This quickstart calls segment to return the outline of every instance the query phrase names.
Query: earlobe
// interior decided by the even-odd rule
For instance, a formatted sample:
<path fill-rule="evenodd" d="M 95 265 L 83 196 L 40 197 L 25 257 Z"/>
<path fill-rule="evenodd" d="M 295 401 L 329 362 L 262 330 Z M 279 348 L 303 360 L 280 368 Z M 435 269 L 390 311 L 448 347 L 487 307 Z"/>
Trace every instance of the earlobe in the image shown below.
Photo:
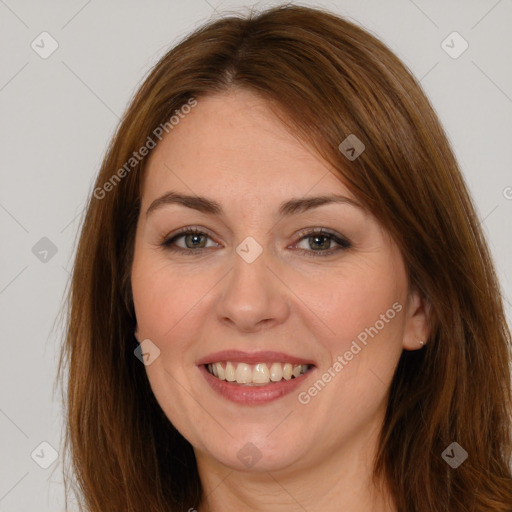
<path fill-rule="evenodd" d="M 430 304 L 417 290 L 410 293 L 405 315 L 406 315 L 403 342 L 403 348 L 406 350 L 417 350 L 422 348 L 427 344 L 430 333 Z"/>
<path fill-rule="evenodd" d="M 140 343 L 140 341 L 138 335 L 138 327 L 136 326 L 134 330 L 134 336 L 138 343 Z"/>

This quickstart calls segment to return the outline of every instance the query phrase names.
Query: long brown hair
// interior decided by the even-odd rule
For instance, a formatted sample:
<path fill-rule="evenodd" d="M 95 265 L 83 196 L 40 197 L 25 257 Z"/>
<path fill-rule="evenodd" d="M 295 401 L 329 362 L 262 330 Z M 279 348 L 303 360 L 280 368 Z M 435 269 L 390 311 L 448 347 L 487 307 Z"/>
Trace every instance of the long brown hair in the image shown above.
<path fill-rule="evenodd" d="M 245 16 L 232 16 L 205 24 L 169 51 L 150 72 L 125 114 L 110 145 L 86 209 L 67 300 L 66 335 L 59 364 L 59 377 L 67 386 L 65 451 L 69 450 L 75 482 L 71 485 L 87 511 L 96 512 L 185 511 L 200 504 L 202 491 L 192 447 L 166 418 L 151 391 L 144 366 L 135 356 L 135 319 L 130 283 L 130 270 L 140 202 L 140 186 L 148 159 L 125 164 L 184 103 L 237 86 L 261 95 L 294 133 L 334 167 L 345 184 L 390 233 L 402 252 L 411 286 L 422 293 L 430 309 L 431 335 L 423 351 L 403 351 L 391 385 L 390 397 L 375 464 L 375 477 L 385 477 L 398 511 L 512 511 L 512 397 L 510 373 L 511 341 L 494 268 L 469 194 L 443 130 L 429 102 L 411 73 L 387 47 L 358 26 L 324 10 L 288 5 Z M 366 145 L 364 152 L 352 162 L 337 147 L 351 133 Z M 455 441 L 468 452 L 468 458 L 454 470 L 441 455 Z"/>

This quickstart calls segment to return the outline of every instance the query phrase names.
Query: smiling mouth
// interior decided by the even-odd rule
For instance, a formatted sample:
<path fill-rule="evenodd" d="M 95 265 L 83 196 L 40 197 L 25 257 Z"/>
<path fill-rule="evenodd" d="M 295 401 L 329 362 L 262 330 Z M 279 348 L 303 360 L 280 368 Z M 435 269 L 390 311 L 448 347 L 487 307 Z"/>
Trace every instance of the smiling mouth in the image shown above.
<path fill-rule="evenodd" d="M 298 378 L 312 369 L 314 365 L 306 364 L 297 364 L 276 362 L 266 363 L 258 363 L 253 365 L 241 362 L 223 361 L 204 365 L 207 371 L 219 380 L 228 382 L 235 385 L 256 386 L 262 386 Z"/>

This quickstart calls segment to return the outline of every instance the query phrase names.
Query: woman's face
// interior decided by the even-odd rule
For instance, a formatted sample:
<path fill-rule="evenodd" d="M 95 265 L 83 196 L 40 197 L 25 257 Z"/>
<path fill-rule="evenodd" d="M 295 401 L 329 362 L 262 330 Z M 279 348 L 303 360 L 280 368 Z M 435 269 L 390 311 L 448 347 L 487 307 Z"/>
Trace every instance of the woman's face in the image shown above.
<path fill-rule="evenodd" d="M 199 98 L 198 103 L 152 151 L 144 183 L 131 278 L 137 322 L 137 336 L 149 358 L 145 367 L 153 391 L 166 416 L 194 447 L 199 462 L 220 463 L 231 468 L 259 470 L 304 470 L 337 458 L 357 447 L 370 450 L 383 418 L 389 386 L 402 349 L 418 349 L 427 335 L 422 303 L 416 294 L 409 295 L 404 263 L 395 244 L 322 160 L 289 133 L 260 98 L 245 90 Z M 196 230 L 199 234 L 183 233 L 184 228 Z M 338 201 L 310 199 L 340 197 Z"/>

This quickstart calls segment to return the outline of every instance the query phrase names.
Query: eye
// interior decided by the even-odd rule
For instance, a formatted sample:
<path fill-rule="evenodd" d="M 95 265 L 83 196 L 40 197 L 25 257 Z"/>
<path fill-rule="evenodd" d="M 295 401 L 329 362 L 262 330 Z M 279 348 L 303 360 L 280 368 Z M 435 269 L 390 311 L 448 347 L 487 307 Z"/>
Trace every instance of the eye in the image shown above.
<path fill-rule="evenodd" d="M 332 254 L 349 248 L 352 246 L 349 240 L 342 236 L 322 228 L 315 228 L 313 229 L 305 230 L 299 233 L 300 239 L 293 247 L 297 247 L 302 243 L 307 243 L 308 248 L 298 248 L 299 252 L 308 256 L 328 256 Z M 207 246 L 207 241 L 212 238 L 205 232 L 195 227 L 187 227 L 169 237 L 164 238 L 159 245 L 168 250 L 183 254 L 196 255 L 200 254 L 206 249 L 220 246 L 215 241 L 211 246 Z M 178 242 L 181 238 L 184 245 L 179 245 Z M 338 247 L 332 247 L 333 242 Z"/>
<path fill-rule="evenodd" d="M 303 242 L 307 243 L 308 248 L 306 250 L 300 249 L 302 253 L 312 257 L 321 256 L 328 256 L 340 251 L 350 248 L 351 244 L 349 240 L 342 236 L 328 231 L 323 228 L 316 228 L 311 230 L 300 233 L 301 237 L 300 242 L 296 246 Z M 330 248 L 333 241 L 338 247 Z"/>
<path fill-rule="evenodd" d="M 168 250 L 189 254 L 202 252 L 202 250 L 208 248 L 206 245 L 207 239 L 210 238 L 208 234 L 193 227 L 188 227 L 183 229 L 179 232 L 163 240 L 160 245 Z M 177 245 L 177 240 L 183 239 L 184 246 Z M 218 244 L 214 242 L 213 246 L 218 246 Z"/>

